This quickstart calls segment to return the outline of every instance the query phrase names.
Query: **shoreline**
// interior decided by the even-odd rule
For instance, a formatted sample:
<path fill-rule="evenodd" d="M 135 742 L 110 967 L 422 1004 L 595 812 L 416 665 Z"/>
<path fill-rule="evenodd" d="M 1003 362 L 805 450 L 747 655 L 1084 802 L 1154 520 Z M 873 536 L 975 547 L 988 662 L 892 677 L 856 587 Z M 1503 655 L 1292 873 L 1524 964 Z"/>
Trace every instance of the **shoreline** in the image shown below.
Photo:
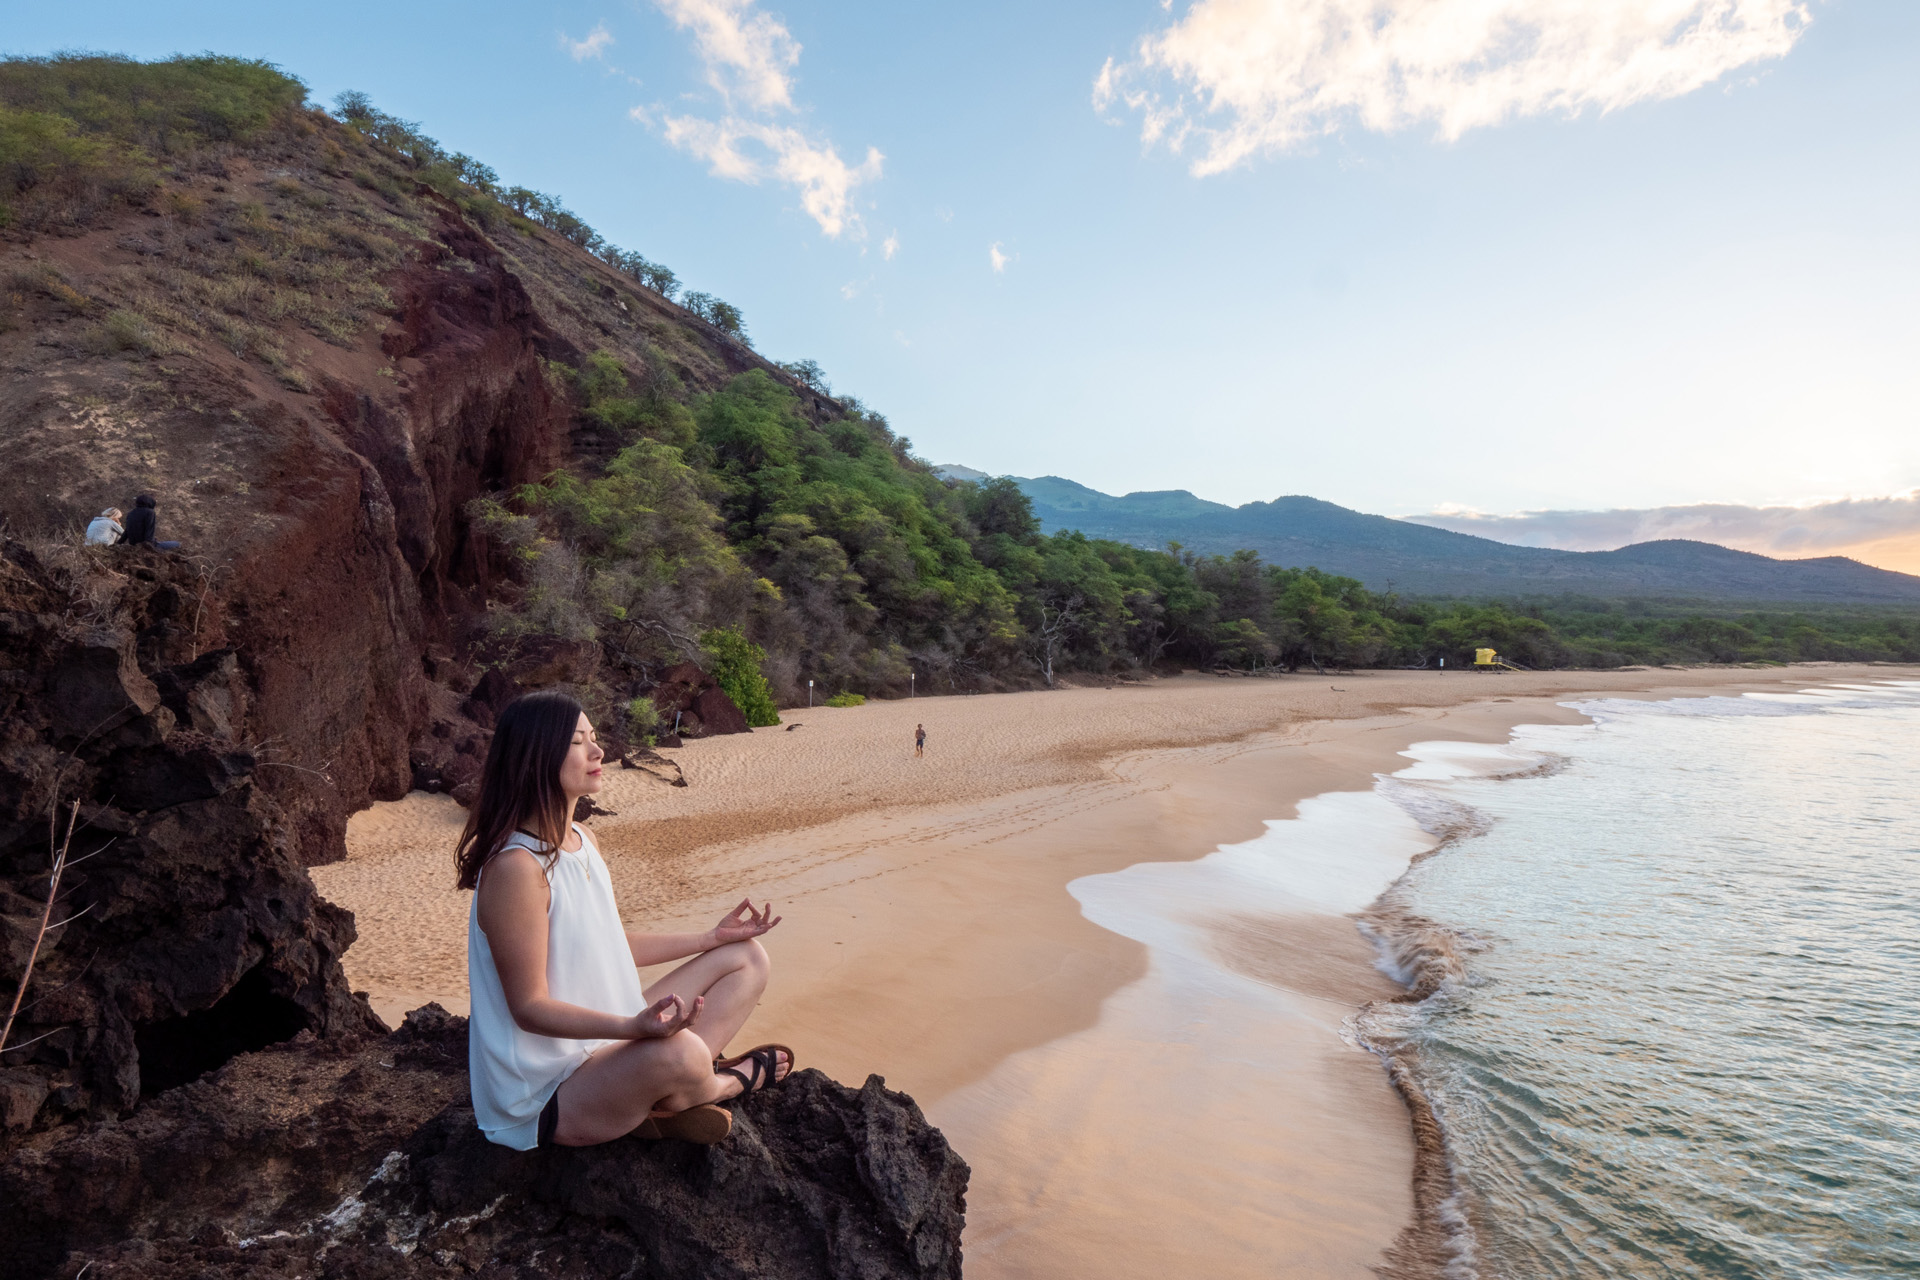
<path fill-rule="evenodd" d="M 1047 1099 L 1070 1110 L 1088 1065 L 1048 1076 L 1047 1046 L 1093 1046 L 1152 971 L 1150 947 L 1088 921 L 1066 885 L 1147 862 L 1192 863 L 1296 815 L 1306 799 L 1364 789 L 1408 763 L 1399 753 L 1420 740 L 1504 742 L 1516 725 L 1584 720 L 1556 702 L 1583 696 L 1671 697 L 1896 676 L 1913 668 L 1808 663 L 1795 668 L 1532 673 L 1488 679 L 1474 673 L 1374 672 L 1255 681 L 1189 675 L 1141 687 L 944 698 L 784 713 L 804 728 L 706 740 L 675 753 L 692 785 L 672 792 L 618 772 L 604 802 L 620 816 L 595 819 L 626 918 L 650 928 L 702 927 L 745 891 L 780 904 L 789 921 L 770 939 L 777 979 L 747 1036 L 797 1044 L 806 1063 L 856 1081 L 872 1069 L 916 1096 L 977 1167 L 967 1249 L 974 1274 L 1017 1276 L 1100 1266 L 1113 1274 L 1147 1274 L 1175 1255 L 1192 1264 L 1194 1232 L 1218 1232 L 1218 1217 L 1147 1194 L 1141 1206 L 1114 1206 L 1130 1237 L 1103 1240 L 1074 1229 L 1073 1173 L 1112 1159 L 1114 1130 L 1135 1135 L 1147 1117 L 1088 1115 L 1054 1125 L 1043 1151 L 1004 1140 Z M 1298 1274 L 1366 1274 L 1412 1219 L 1414 1154 L 1407 1109 L 1372 1056 L 1339 1040 L 1339 1023 L 1390 988 L 1348 914 L 1242 931 L 1243 968 L 1281 1003 L 1283 1032 L 1256 1051 L 1296 1067 L 1258 1105 L 1307 1117 L 1289 1133 L 1250 1132 L 1249 1150 L 1286 1152 L 1269 1172 L 1278 1210 L 1261 1207 L 1236 1247 L 1286 1239 Z M 464 1007 L 464 899 L 443 886 L 460 810 L 444 797 L 415 796 L 356 816 L 347 861 L 313 870 L 324 894 L 360 914 L 362 940 L 345 958 L 356 985 L 371 988 L 384 1015 L 431 999 Z M 675 822 L 726 838 L 695 845 L 656 839 Z M 916 721 L 929 723 L 929 761 L 912 760 L 909 736 Z M 1244 1252 L 1210 1260 L 1222 1274 L 1248 1274 Z M 1027 1070 L 1024 1098 L 1001 1087 Z M 1144 1138 L 1123 1155 L 1153 1154 Z"/>
<path fill-rule="evenodd" d="M 1432 1069 L 1418 1040 L 1409 1037 L 1409 1021 L 1425 1022 L 1430 1005 L 1472 982 L 1475 956 L 1488 945 L 1474 937 L 1479 924 L 1448 924 L 1424 914 L 1411 889 L 1418 868 L 1461 843 L 1487 835 L 1500 818 L 1452 794 L 1458 783 L 1518 781 L 1551 776 L 1583 759 L 1580 749 L 1548 736 L 1556 726 L 1521 723 L 1504 746 L 1474 760 L 1447 749 L 1463 745 L 1442 740 L 1422 744 L 1406 753 L 1416 764 L 1382 783 L 1434 839 L 1357 919 L 1387 969 L 1404 988 L 1400 994 L 1367 1003 L 1349 1023 L 1355 1042 L 1377 1056 L 1407 1106 L 1415 1143 L 1414 1195 L 1416 1215 L 1375 1271 L 1387 1280 L 1424 1280 L 1474 1266 L 1484 1238 L 1482 1189 L 1464 1180 L 1453 1134 L 1434 1104 Z M 1888 670 L 1868 681 L 1842 675 L 1799 685 L 1797 691 L 1816 696 L 1794 700 L 1812 704 L 1827 698 L 1845 707 L 1874 705 L 1844 702 L 1849 690 L 1886 696 L 1903 686 L 1920 692 L 1912 668 Z M 1583 698 L 1577 720 L 1598 729 L 1619 712 Z M 1690 696 L 1726 696 L 1729 691 L 1699 691 Z M 1655 701 L 1615 696 L 1610 701 Z"/>

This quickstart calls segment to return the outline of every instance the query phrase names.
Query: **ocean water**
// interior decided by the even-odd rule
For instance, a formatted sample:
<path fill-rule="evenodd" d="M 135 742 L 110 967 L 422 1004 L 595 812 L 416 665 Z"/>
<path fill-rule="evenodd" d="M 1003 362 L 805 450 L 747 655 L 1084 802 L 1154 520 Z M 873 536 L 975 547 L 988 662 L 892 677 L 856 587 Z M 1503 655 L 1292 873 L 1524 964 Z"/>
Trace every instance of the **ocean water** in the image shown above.
<path fill-rule="evenodd" d="M 1584 703 L 1594 725 L 1522 728 L 1504 751 L 1508 778 L 1488 777 L 1488 749 L 1423 743 L 1415 764 L 1379 789 L 1449 841 L 1410 868 L 1369 916 L 1391 968 L 1432 993 L 1417 1003 L 1373 1005 L 1355 1024 L 1365 1042 L 1402 1065 L 1441 1127 L 1441 1201 L 1427 1207 L 1446 1235 L 1442 1261 L 1448 1275 L 1506 1278 L 1920 1276 L 1920 684 L 1887 683 L 1781 695 Z"/>

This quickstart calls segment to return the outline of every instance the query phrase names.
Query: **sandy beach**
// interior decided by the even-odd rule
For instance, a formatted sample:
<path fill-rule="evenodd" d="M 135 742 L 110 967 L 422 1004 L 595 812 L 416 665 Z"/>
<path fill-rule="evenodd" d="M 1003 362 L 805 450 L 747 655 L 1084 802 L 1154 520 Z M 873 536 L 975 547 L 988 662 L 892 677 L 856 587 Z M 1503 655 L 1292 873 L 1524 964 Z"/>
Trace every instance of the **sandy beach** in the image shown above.
<path fill-rule="evenodd" d="M 1410 1219 L 1413 1153 L 1406 1110 L 1373 1057 L 1342 1040 L 1341 1025 L 1360 1004 L 1394 991 L 1349 917 L 1430 842 L 1411 822 L 1343 818 L 1339 798 L 1411 763 L 1401 753 L 1419 741 L 1503 742 L 1516 724 L 1577 721 L 1560 702 L 1586 694 L 1656 697 L 1800 688 L 1831 681 L 1912 678 L 1912 669 L 1814 664 L 1789 668 L 1540 673 L 1372 672 L 1259 679 L 1194 675 L 1123 686 L 785 711 L 786 726 L 692 743 L 673 753 L 690 785 L 674 789 L 641 772 L 614 770 L 594 825 L 628 923 L 648 929 L 705 928 L 744 893 L 774 901 L 786 920 L 768 939 L 776 978 L 745 1041 L 784 1040 L 810 1065 L 855 1084 L 871 1072 L 913 1095 L 973 1166 L 966 1254 L 970 1276 L 1367 1276 Z M 388 1021 L 430 999 L 464 1013 L 466 895 L 452 890 L 451 853 L 464 812 L 445 796 L 414 795 L 355 816 L 346 861 L 312 871 L 324 894 L 355 912 L 360 932 L 345 967 Z M 1137 929 L 1126 913 L 1164 891 L 1145 864 L 1188 863 L 1310 818 L 1321 838 L 1298 892 L 1190 909 L 1159 901 Z M 928 728 L 926 757 L 912 754 L 915 723 Z"/>

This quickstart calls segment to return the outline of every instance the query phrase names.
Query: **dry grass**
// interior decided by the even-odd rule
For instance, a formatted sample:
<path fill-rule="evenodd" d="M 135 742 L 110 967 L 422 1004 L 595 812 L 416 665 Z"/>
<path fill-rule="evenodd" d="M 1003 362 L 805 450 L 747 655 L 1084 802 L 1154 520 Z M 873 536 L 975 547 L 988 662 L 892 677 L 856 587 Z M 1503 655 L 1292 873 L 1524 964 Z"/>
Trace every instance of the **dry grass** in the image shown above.
<path fill-rule="evenodd" d="M 145 258 L 126 309 L 158 329 L 218 341 L 237 354 L 263 364 L 296 389 L 306 389 L 305 377 L 291 364 L 284 340 L 287 330 L 298 327 L 333 345 L 350 348 L 372 320 L 391 311 L 394 300 L 380 278 L 401 263 L 426 229 L 418 222 L 286 174 L 265 183 L 262 199 L 190 187 L 171 190 L 154 227 L 121 243 Z M 122 323 L 121 349 L 159 350 L 160 342 L 139 343 L 137 332 Z"/>
<path fill-rule="evenodd" d="M 35 298 L 88 323 L 71 331 L 81 349 L 95 355 L 165 356 L 182 350 L 191 339 L 217 342 L 245 359 L 260 363 L 294 389 L 308 390 L 308 381 L 288 349 L 287 338 L 302 330 L 330 344 L 351 350 L 369 326 L 392 312 L 395 301 L 382 279 L 406 260 L 431 230 L 417 202 L 404 197 L 390 161 L 359 146 L 355 159 L 381 170 L 389 200 L 370 199 L 312 164 L 322 150 L 348 158 L 331 140 L 322 147 L 302 138 L 281 138 L 280 145 L 202 159 L 207 163 L 176 170 L 147 204 L 151 216 L 119 232 L 112 247 L 138 256 L 134 271 L 115 271 L 84 288 L 51 262 L 21 262 L 0 278 L 0 333 L 23 327 Z M 257 184 L 234 179 L 244 160 L 270 167 Z"/>
<path fill-rule="evenodd" d="M 104 321 L 90 329 L 85 336 L 85 345 L 96 354 L 130 353 L 140 355 L 166 355 L 178 350 L 177 345 L 162 331 L 157 329 L 139 313 L 124 309 L 116 309 L 108 314 Z"/>
<path fill-rule="evenodd" d="M 128 580 L 115 564 L 112 549 L 90 546 L 84 543 L 84 530 L 76 525 L 63 530 L 29 535 L 22 539 L 46 579 L 66 598 L 65 619 L 98 634 L 108 634 L 125 625 L 126 609 L 124 600 Z"/>

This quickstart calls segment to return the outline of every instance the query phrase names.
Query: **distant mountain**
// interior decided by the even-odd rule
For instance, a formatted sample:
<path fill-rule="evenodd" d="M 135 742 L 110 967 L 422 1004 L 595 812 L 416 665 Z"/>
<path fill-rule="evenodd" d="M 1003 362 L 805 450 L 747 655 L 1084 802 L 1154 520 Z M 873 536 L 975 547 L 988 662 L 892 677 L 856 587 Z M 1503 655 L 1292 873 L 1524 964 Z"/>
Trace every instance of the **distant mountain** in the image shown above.
<path fill-rule="evenodd" d="M 1111 497 L 1069 480 L 1050 476 L 1034 479 L 1017 479 L 1018 484 L 1033 502 L 1036 510 L 1074 517 L 1084 522 L 1111 517 L 1123 520 L 1190 520 L 1211 517 L 1230 517 L 1236 509 L 1226 505 L 1201 499 L 1184 490 L 1135 492 L 1122 497 Z"/>
<path fill-rule="evenodd" d="M 1066 528 L 1143 547 L 1163 547 L 1171 540 L 1202 554 L 1226 554 L 1245 547 L 1276 564 L 1314 567 L 1359 579 L 1371 589 L 1431 598 L 1576 594 L 1604 597 L 1655 597 L 1808 604 L 1920 604 L 1920 577 L 1877 569 L 1840 556 L 1788 561 L 1689 540 L 1652 541 L 1601 552 L 1574 552 L 1520 546 L 1357 511 L 1301 495 L 1231 507 L 1180 490 L 1108 495 L 1061 477 L 1013 478 L 1030 499 L 1047 533 Z M 951 466 L 936 469 L 951 478 L 974 479 L 983 473 Z"/>

